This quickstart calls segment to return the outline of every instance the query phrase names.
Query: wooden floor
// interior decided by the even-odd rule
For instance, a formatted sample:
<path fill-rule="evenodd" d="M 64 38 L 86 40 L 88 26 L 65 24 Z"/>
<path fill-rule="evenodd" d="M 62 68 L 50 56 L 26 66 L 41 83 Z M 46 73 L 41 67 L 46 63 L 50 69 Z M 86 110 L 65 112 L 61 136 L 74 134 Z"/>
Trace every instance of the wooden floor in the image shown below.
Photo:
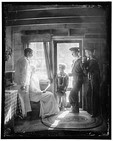
<path fill-rule="evenodd" d="M 107 128 L 105 123 L 103 119 L 100 117 L 96 118 L 92 118 L 87 112 L 80 109 L 80 113 L 78 114 L 74 114 L 70 112 L 70 109 L 66 109 L 68 110 L 62 111 L 57 115 L 45 118 L 45 119 L 38 118 L 29 120 L 19 120 L 21 119 L 16 120 L 14 128 L 14 132 L 16 136 L 27 138 L 27 137 L 38 138 L 45 138 L 52 137 L 52 138 L 57 136 L 59 138 L 70 138 L 74 137 L 75 138 L 78 137 L 79 133 L 78 135 L 77 132 L 82 133 L 86 134 L 85 135 L 93 133 L 94 134 L 98 134 L 100 135 L 103 131 L 103 133 L 106 132 Z M 59 123 L 58 125 L 58 121 L 60 121 Z M 90 135 L 89 137 L 91 137 Z M 76 134 L 76 137 L 75 136 Z"/>

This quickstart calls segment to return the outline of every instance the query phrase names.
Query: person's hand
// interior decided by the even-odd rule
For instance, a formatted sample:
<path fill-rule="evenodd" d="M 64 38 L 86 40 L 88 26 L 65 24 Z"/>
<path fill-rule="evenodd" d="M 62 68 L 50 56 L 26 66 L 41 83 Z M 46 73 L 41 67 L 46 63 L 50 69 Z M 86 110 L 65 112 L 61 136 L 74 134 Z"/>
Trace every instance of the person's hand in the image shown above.
<path fill-rule="evenodd" d="M 46 90 L 41 91 L 44 93 L 46 93 Z"/>
<path fill-rule="evenodd" d="M 82 63 L 85 63 L 87 61 L 87 57 L 82 57 Z"/>
<path fill-rule="evenodd" d="M 25 90 L 27 88 L 25 86 L 21 86 L 21 90 Z"/>
<path fill-rule="evenodd" d="M 68 76 L 72 76 L 72 73 L 68 73 Z"/>

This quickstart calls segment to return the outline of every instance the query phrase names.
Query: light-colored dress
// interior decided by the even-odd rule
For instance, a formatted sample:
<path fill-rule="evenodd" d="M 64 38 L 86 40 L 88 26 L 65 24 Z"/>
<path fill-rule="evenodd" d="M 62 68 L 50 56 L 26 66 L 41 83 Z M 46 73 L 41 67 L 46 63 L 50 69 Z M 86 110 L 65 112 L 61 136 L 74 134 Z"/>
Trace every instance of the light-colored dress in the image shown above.
<path fill-rule="evenodd" d="M 34 102 L 39 102 L 40 100 L 40 117 L 45 118 L 47 116 L 53 115 L 58 113 L 59 111 L 58 105 L 54 96 L 54 94 L 48 91 L 47 90 L 44 94 L 40 89 L 40 87 L 38 78 L 36 74 L 34 73 L 31 78 L 30 89 L 30 100 Z"/>
<path fill-rule="evenodd" d="M 31 71 L 30 61 L 25 57 L 24 56 L 22 57 L 16 62 L 15 67 L 15 75 L 14 80 L 17 84 L 18 86 L 18 90 L 20 101 L 22 108 L 22 113 L 23 117 L 27 116 L 27 112 L 30 112 L 31 110 L 31 108 L 29 96 L 29 87 L 30 83 Z M 26 86 L 26 89 L 25 90 L 21 90 L 21 86 Z"/>

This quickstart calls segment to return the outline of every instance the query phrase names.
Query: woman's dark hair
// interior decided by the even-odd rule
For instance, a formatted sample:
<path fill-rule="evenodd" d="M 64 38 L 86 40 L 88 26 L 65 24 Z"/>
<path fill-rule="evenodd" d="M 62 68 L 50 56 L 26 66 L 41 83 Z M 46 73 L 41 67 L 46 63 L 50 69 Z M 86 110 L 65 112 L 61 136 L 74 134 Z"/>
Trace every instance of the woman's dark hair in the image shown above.
<path fill-rule="evenodd" d="M 28 57 L 27 56 L 27 53 L 32 53 L 34 51 L 30 48 L 26 48 L 24 51 L 24 56 Z"/>

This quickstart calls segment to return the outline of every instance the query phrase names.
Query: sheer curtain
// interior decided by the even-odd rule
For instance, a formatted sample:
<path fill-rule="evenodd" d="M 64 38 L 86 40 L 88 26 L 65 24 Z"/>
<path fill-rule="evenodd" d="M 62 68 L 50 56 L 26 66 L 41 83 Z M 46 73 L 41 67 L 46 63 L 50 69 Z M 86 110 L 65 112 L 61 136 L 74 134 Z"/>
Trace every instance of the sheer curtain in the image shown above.
<path fill-rule="evenodd" d="M 53 58 L 52 54 L 52 50 L 50 42 L 44 42 L 44 51 L 46 64 L 47 70 L 48 78 L 52 84 L 54 76 L 53 69 L 53 61 L 52 56 Z"/>

